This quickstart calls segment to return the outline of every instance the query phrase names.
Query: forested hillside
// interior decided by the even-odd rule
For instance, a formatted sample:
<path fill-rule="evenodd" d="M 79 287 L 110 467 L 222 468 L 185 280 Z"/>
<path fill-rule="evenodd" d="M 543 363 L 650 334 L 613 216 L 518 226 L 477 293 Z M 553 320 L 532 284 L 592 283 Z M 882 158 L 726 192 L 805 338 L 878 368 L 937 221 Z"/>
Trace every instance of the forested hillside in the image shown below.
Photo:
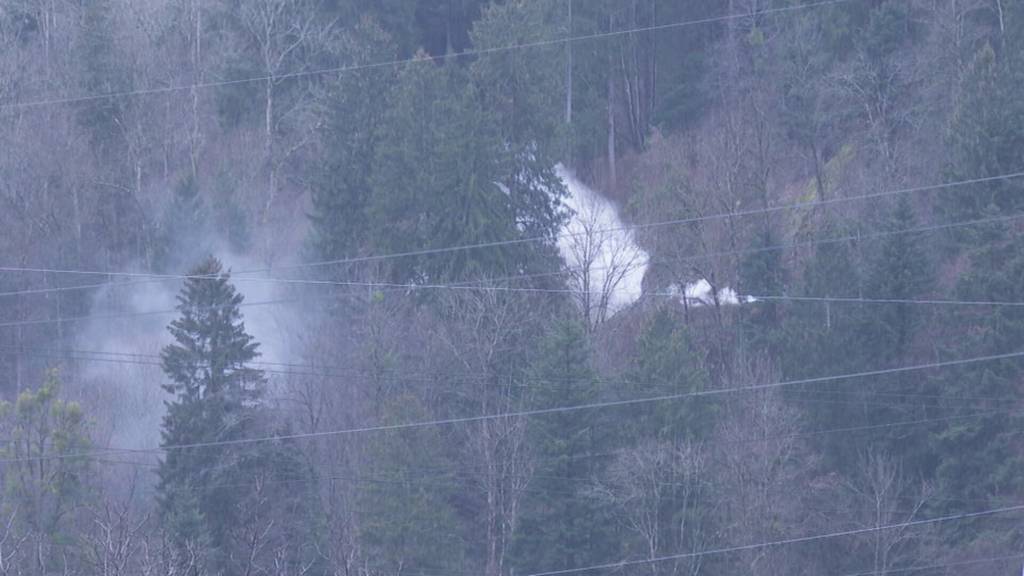
<path fill-rule="evenodd" d="M 542 576 L 558 574 L 680 576 L 1012 575 L 1024 560 L 1024 0 L 0 0 L 0 576 Z"/>

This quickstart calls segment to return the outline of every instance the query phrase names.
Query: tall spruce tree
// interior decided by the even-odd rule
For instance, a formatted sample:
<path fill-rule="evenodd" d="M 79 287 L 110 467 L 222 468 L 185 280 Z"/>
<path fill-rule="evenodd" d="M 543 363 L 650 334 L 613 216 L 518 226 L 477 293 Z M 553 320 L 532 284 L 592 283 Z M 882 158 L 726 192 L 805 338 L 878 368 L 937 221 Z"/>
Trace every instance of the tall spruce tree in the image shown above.
<path fill-rule="evenodd" d="M 887 232 L 901 232 L 885 237 L 881 242 L 878 253 L 868 264 L 867 292 L 869 297 L 900 300 L 920 298 L 929 294 L 934 283 L 934 276 L 929 257 L 920 234 L 903 232 L 916 227 L 916 217 L 908 199 L 905 195 L 897 202 L 885 226 Z M 909 353 L 913 336 L 924 320 L 921 307 L 904 303 L 880 304 L 864 318 L 862 350 L 881 365 L 904 361 Z"/>
<path fill-rule="evenodd" d="M 445 470 L 456 470 L 445 451 L 444 436 L 436 429 L 390 431 L 376 435 L 368 441 L 368 446 L 372 459 L 368 466 L 368 480 L 360 491 L 358 502 L 366 517 L 359 529 L 365 546 L 366 564 L 379 573 L 450 573 L 465 563 L 467 548 L 464 535 L 451 528 L 457 525 L 457 511 L 452 503 L 456 500 L 458 475 Z M 405 422 L 431 419 L 423 404 L 412 394 L 398 392 L 381 407 L 383 422 Z"/>
<path fill-rule="evenodd" d="M 262 372 L 248 365 L 259 356 L 256 342 L 246 331 L 239 308 L 243 298 L 229 282 L 229 276 L 216 258 L 208 257 L 191 271 L 179 296 L 177 308 L 181 315 L 168 326 L 175 342 L 162 349 L 162 368 L 171 381 L 162 387 L 172 395 L 163 423 L 162 445 L 166 448 L 234 440 L 244 437 L 253 426 L 256 408 L 265 380 Z M 229 485 L 246 460 L 241 450 L 219 445 L 169 449 L 159 467 L 159 492 L 161 513 L 173 545 L 181 551 L 201 544 L 209 548 L 212 557 L 207 559 L 211 568 L 222 568 L 228 563 L 230 532 L 239 519 L 235 517 L 242 507 L 243 491 Z"/>
<path fill-rule="evenodd" d="M 374 252 L 404 252 L 451 246 L 488 244 L 516 239 L 520 234 L 519 223 L 538 220 L 534 211 L 549 211 L 546 205 L 530 207 L 531 211 L 520 211 L 509 191 L 503 190 L 499 178 L 510 158 L 504 151 L 495 123 L 467 87 L 471 80 L 466 72 L 450 63 L 442 66 L 416 65 L 401 71 L 392 106 L 384 116 L 379 132 L 368 205 L 369 249 Z M 392 264 L 391 279 L 402 282 L 432 282 L 445 279 L 499 276 L 521 271 L 534 246 L 523 244 L 504 245 L 408 258 Z"/>
<path fill-rule="evenodd" d="M 755 238 L 749 255 L 741 261 L 739 268 L 739 289 L 742 294 L 779 294 L 785 292 L 786 272 L 781 251 L 772 247 L 778 243 L 771 228 L 766 224 L 764 228 Z M 776 302 L 762 302 L 753 307 L 745 307 L 741 325 L 743 346 L 752 351 L 767 351 L 775 355 L 782 345 L 781 308 Z"/>
<path fill-rule="evenodd" d="M 608 545 L 608 520 L 595 500 L 582 492 L 604 468 L 600 461 L 588 456 L 600 449 L 608 424 L 580 411 L 548 415 L 536 421 L 532 427 L 530 441 L 536 451 L 541 468 L 530 485 L 534 488 L 523 505 L 522 524 L 514 544 L 515 572 L 528 573 L 548 569 L 572 569 L 602 560 L 617 549 Z M 589 343 L 584 325 L 578 321 L 563 320 L 556 325 L 546 337 L 532 371 L 541 385 L 536 397 L 537 406 L 543 408 L 584 404 L 596 401 L 600 397 L 597 375 L 591 366 Z"/>
<path fill-rule="evenodd" d="M 357 255 L 365 249 L 375 224 L 369 217 L 368 210 L 374 195 L 370 180 L 374 172 L 376 148 L 380 145 L 379 128 L 391 104 L 391 94 L 396 83 L 396 71 L 389 69 L 373 69 L 345 75 L 325 85 L 330 98 L 324 112 L 323 146 L 319 158 L 319 168 L 311 179 L 312 226 L 309 242 L 313 259 L 338 259 Z M 341 50 L 347 57 L 346 61 L 356 66 L 394 58 L 396 51 L 391 38 L 378 26 L 369 20 L 364 20 L 341 36 Z"/>
<path fill-rule="evenodd" d="M 1019 441 L 1019 412 L 996 412 L 978 417 L 945 423 L 933 432 L 937 481 L 947 493 L 962 500 L 946 501 L 944 505 L 957 510 L 968 509 L 979 500 L 1000 500 L 1020 493 L 1024 476 L 1024 461 L 1017 446 Z M 957 281 L 956 298 L 966 300 L 1021 301 L 1024 296 L 1024 241 L 1001 225 L 988 225 L 984 246 L 969 253 L 969 267 Z M 1024 311 L 1014 307 L 962 309 L 948 317 L 948 331 L 957 339 L 950 343 L 949 357 L 962 357 L 1019 352 L 1024 338 Z M 938 390 L 951 398 L 973 397 L 1002 399 L 1000 403 L 950 400 L 951 407 L 960 410 L 984 410 L 988 408 L 1017 408 L 1022 371 L 1020 359 L 1010 359 L 965 366 L 936 375 Z"/>
<path fill-rule="evenodd" d="M 862 325 L 863 311 L 861 306 L 824 301 L 800 303 L 787 308 L 785 347 L 781 362 L 786 379 L 800 379 L 861 370 L 866 365 L 861 354 L 856 331 Z M 853 247 L 847 242 L 824 242 L 817 245 L 802 271 L 798 293 L 829 298 L 857 298 L 862 292 L 862 280 Z M 812 429 L 852 424 L 861 413 L 851 408 L 849 383 L 840 381 L 789 388 L 786 393 L 805 413 Z M 822 435 L 811 440 L 819 443 L 830 464 L 838 465 L 843 460 L 856 461 L 856 449 L 851 449 L 848 439 L 839 435 Z M 831 219 L 822 224 L 818 234 L 823 238 L 849 236 L 849 230 L 842 224 Z"/>
<path fill-rule="evenodd" d="M 628 399 L 704 391 L 709 385 L 708 374 L 698 355 L 689 333 L 676 310 L 665 306 L 655 311 L 643 329 L 625 382 L 620 390 L 621 398 Z M 691 438 L 703 438 L 712 427 L 715 408 L 705 398 L 682 399 L 645 406 L 629 407 L 629 414 L 620 413 L 620 417 L 630 421 L 621 427 L 627 432 L 621 439 L 627 443 L 647 440 L 676 441 Z"/>
<path fill-rule="evenodd" d="M 907 233 L 916 226 L 916 218 L 908 197 L 898 199 L 883 230 L 892 233 L 880 240 L 878 250 L 867 263 L 866 295 L 871 298 L 899 300 L 891 303 L 875 303 L 864 309 L 855 348 L 861 352 L 862 364 L 854 369 L 867 370 L 913 363 L 914 345 L 928 322 L 927 310 L 920 305 L 911 304 L 904 301 L 926 298 L 932 294 L 935 274 L 927 248 L 920 233 Z M 897 403 L 867 409 L 867 405 L 879 397 L 873 393 L 927 393 L 927 382 L 918 377 L 895 373 L 871 379 L 852 389 L 858 393 L 864 403 L 854 425 L 868 425 L 920 418 L 919 404 Z M 881 429 L 875 437 L 891 445 L 889 450 L 892 455 L 906 458 L 903 463 L 912 468 L 919 463 L 912 460 L 922 457 L 925 438 L 922 430 L 900 431 Z M 846 446 L 836 445 L 837 450 L 848 452 L 844 462 L 855 466 L 859 457 Z"/>
<path fill-rule="evenodd" d="M 175 189 L 170 203 L 166 206 L 161 223 L 161 232 L 155 255 L 155 265 L 158 270 L 177 271 L 196 261 L 205 253 L 209 252 L 209 224 L 207 220 L 207 212 L 195 178 L 190 175 L 182 180 Z"/>
<path fill-rule="evenodd" d="M 963 220 L 980 217 L 986 211 L 993 207 L 1004 212 L 1021 210 L 1024 206 L 1024 186 L 1020 178 L 997 178 L 1024 170 L 1024 104 L 1020 94 L 1024 86 L 1024 40 L 1012 41 L 1001 55 L 990 45 L 983 46 L 977 53 L 963 82 L 965 95 L 954 112 L 948 136 L 949 165 L 946 173 L 950 181 L 984 178 L 995 178 L 989 181 L 955 188 L 942 193 L 938 206 L 949 220 Z M 977 237 L 977 228 L 951 229 L 950 233 L 959 245 L 969 247 L 984 242 L 984 237 Z"/>

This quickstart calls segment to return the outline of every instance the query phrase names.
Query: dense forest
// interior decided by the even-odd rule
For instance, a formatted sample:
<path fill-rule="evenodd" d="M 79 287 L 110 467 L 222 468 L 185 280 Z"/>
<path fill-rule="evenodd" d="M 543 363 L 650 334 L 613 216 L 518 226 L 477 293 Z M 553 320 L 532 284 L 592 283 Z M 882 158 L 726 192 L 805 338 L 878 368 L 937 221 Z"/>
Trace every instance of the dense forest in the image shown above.
<path fill-rule="evenodd" d="M 1024 1 L 1019 0 L 0 0 L 0 575 L 199 576 L 883 575 L 1019 575 L 1024 558 L 1024 43 Z"/>

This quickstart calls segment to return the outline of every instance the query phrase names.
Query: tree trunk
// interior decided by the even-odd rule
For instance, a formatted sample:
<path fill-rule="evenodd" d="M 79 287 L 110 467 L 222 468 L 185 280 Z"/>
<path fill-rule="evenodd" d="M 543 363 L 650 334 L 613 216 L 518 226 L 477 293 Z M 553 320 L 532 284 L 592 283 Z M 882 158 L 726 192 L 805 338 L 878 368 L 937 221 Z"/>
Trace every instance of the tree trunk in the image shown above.
<path fill-rule="evenodd" d="M 198 0 L 193 0 L 192 5 L 194 27 L 192 49 L 192 56 L 193 78 L 195 84 L 201 83 L 203 78 L 201 68 L 201 40 L 202 14 Z M 191 101 L 192 107 L 191 161 L 193 179 L 198 178 L 198 162 L 200 133 L 199 110 L 199 97 L 197 88 L 193 88 Z"/>
<path fill-rule="evenodd" d="M 609 182 L 609 189 L 614 190 L 617 185 L 616 160 L 616 134 L 614 98 L 614 66 L 609 66 L 607 85 L 607 121 L 608 125 L 607 130 L 607 155 Z"/>
<path fill-rule="evenodd" d="M 1004 38 L 1005 34 L 1005 24 L 1004 11 L 1003 7 L 1002 0 L 995 0 L 996 5 L 999 24 L 1000 32 L 1000 37 L 1001 43 Z"/>
<path fill-rule="evenodd" d="M 573 52 L 571 39 L 573 32 L 573 19 L 572 10 L 573 0 L 568 0 L 568 19 L 566 49 L 566 100 L 565 104 L 566 124 L 571 126 L 572 120 L 573 79 Z"/>
<path fill-rule="evenodd" d="M 268 177 L 268 185 L 267 196 L 262 217 L 262 222 L 266 224 L 275 199 L 276 191 L 276 168 L 274 164 L 273 151 L 273 79 L 268 77 L 265 88 L 265 167 Z"/>
<path fill-rule="evenodd" d="M 812 141 L 811 148 L 813 158 L 812 159 L 814 164 L 815 176 L 818 192 L 818 197 L 819 201 L 825 201 L 827 192 L 824 179 L 821 154 L 818 146 L 816 142 Z"/>

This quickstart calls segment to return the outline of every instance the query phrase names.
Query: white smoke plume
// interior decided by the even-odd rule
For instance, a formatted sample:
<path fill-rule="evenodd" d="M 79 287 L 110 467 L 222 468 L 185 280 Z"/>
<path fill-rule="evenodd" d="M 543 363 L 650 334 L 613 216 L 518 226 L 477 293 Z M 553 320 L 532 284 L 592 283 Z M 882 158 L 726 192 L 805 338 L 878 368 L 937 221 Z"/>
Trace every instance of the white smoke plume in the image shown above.
<path fill-rule="evenodd" d="M 601 313 L 613 314 L 638 300 L 642 294 L 642 283 L 648 267 L 649 255 L 637 244 L 632 231 L 621 219 L 616 205 L 580 181 L 572 171 L 559 164 L 555 169 L 569 192 L 563 203 L 575 213 L 567 223 L 559 240 L 559 249 L 573 278 L 574 290 L 589 289 L 593 298 L 605 297 L 606 308 Z"/>

